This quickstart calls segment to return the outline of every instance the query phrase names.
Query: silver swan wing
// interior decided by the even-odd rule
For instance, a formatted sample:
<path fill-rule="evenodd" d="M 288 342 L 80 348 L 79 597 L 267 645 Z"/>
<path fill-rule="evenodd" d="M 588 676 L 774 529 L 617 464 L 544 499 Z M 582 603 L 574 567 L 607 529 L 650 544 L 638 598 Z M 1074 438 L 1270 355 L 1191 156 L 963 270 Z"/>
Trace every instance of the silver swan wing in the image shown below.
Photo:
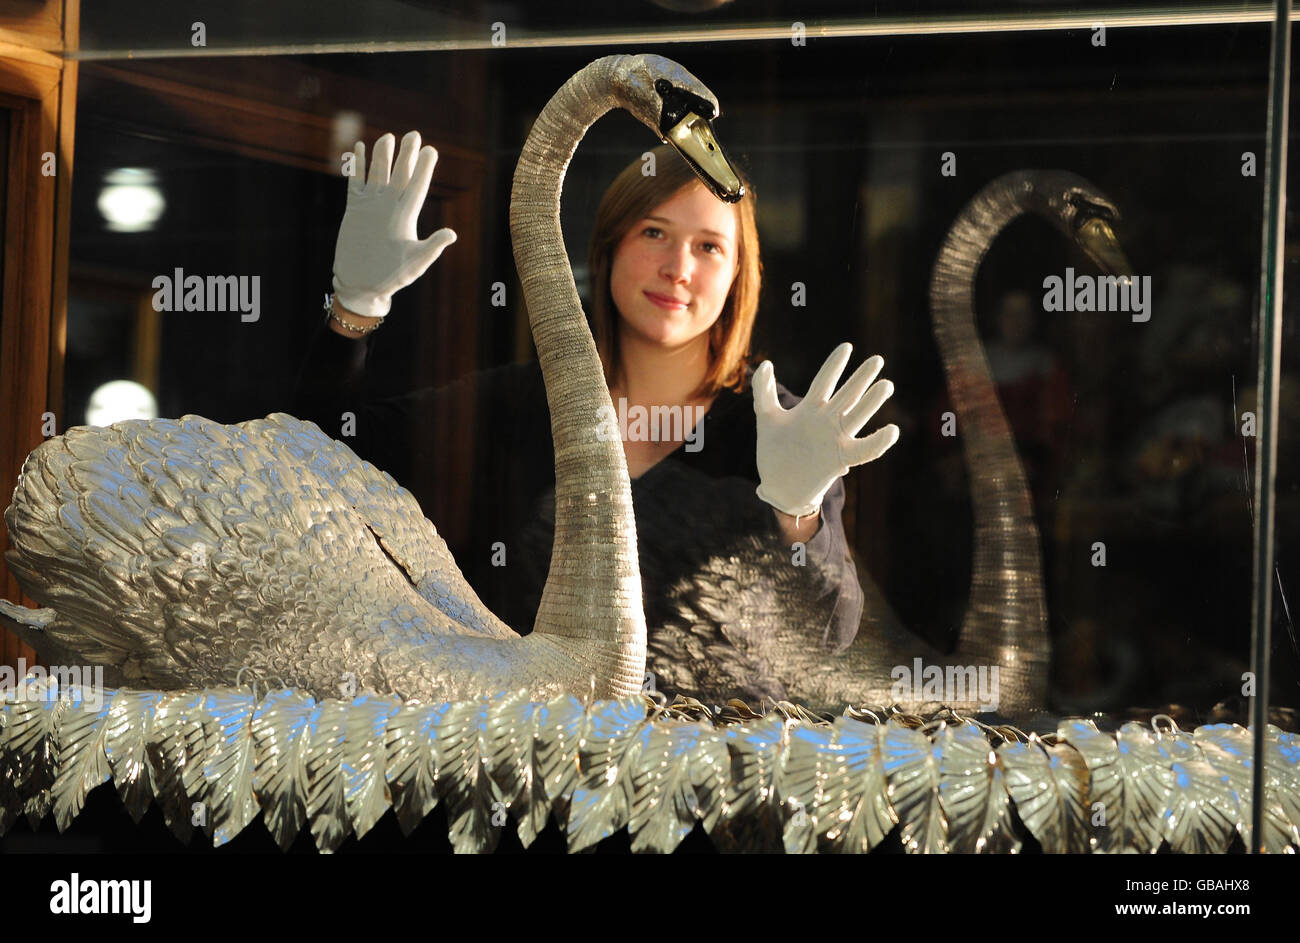
<path fill-rule="evenodd" d="M 228 427 L 199 417 L 119 423 L 110 428 L 78 427 L 37 447 L 26 461 L 6 520 L 15 539 L 6 559 L 32 595 L 55 612 L 41 632 L 82 661 L 104 665 L 123 680 L 167 689 L 188 683 L 236 683 L 240 669 L 279 678 L 323 696 L 353 676 L 359 685 L 383 688 L 385 651 L 426 649 L 431 636 L 470 635 L 501 640 L 517 637 L 487 610 L 460 574 L 445 544 L 407 490 L 310 423 L 277 414 Z"/>

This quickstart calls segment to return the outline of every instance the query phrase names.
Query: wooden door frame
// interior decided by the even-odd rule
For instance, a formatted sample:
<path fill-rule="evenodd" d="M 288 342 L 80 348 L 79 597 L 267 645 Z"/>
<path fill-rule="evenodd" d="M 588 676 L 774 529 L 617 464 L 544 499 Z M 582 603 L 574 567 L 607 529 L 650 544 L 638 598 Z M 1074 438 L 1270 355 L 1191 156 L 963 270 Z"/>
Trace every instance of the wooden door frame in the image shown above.
<path fill-rule="evenodd" d="M 51 51 L 48 30 L 33 32 L 28 46 L 25 34 L 10 27 L 0 32 L 0 105 L 11 113 L 7 150 L 8 166 L 4 212 L 5 260 L 2 294 L 4 315 L 0 320 L 0 397 L 6 420 L 0 427 L 0 503 L 7 507 L 24 459 L 42 440 L 42 416 L 48 411 L 59 417 L 61 401 L 77 64 L 60 53 L 76 47 L 79 19 L 78 0 L 49 3 L 41 23 L 62 22 L 63 48 Z M 8 548 L 8 530 L 0 521 L 0 596 L 34 606 L 5 565 L 2 552 Z M 30 665 L 37 663 L 34 651 L 10 634 L 0 630 L 0 664 L 15 665 L 20 657 Z M 45 174 L 47 153 L 54 156 L 53 176 Z"/>

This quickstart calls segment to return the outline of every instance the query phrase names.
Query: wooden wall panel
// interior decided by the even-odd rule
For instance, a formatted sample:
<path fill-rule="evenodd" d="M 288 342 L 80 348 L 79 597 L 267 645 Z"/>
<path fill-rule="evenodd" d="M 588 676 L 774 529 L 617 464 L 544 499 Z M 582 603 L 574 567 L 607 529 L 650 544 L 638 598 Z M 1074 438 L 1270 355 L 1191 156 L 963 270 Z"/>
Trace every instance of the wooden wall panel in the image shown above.
<path fill-rule="evenodd" d="M 41 415 L 48 410 L 57 413 L 62 371 L 62 326 L 65 321 L 67 263 L 77 63 L 63 59 L 64 49 L 76 49 L 78 1 L 8 2 L 0 3 L 0 106 L 9 111 L 8 166 L 3 222 L 5 229 L 4 283 L 0 293 L 0 396 L 0 503 L 7 506 L 23 460 L 41 441 Z M 8 546 L 8 533 L 0 521 L 0 594 L 33 606 L 3 563 L 3 552 Z M 15 665 L 20 657 L 34 665 L 35 653 L 10 633 L 0 630 L 0 663 Z M 54 175 L 44 174 L 46 153 L 55 155 Z"/>

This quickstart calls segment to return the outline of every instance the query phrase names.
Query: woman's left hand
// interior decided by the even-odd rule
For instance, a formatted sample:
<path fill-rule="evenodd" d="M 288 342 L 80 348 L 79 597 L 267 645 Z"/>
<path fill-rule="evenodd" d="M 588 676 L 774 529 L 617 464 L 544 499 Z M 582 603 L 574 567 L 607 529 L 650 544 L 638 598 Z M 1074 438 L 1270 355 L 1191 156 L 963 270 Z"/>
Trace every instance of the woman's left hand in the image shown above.
<path fill-rule="evenodd" d="M 805 398 L 788 411 L 779 404 L 772 364 L 766 360 L 755 370 L 752 383 L 757 426 L 757 464 L 761 483 L 756 492 L 766 503 L 795 518 L 817 513 L 829 487 L 850 468 L 877 459 L 899 439 L 899 428 L 891 423 L 863 439 L 853 438 L 895 389 L 888 379 L 872 385 L 885 361 L 877 354 L 860 366 L 839 391 L 831 395 L 851 355 L 852 345 L 845 342 L 831 353 L 814 379 Z"/>

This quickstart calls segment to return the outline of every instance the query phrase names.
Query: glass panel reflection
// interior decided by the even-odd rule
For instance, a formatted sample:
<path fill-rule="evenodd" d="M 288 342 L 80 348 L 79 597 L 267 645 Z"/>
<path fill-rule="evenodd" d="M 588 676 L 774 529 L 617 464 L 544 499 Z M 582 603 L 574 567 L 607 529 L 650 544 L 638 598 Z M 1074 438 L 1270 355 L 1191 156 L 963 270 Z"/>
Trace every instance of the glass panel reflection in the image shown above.
<path fill-rule="evenodd" d="M 820 40 L 814 49 L 780 41 L 684 44 L 669 51 L 719 95 L 717 135 L 752 183 L 764 275 L 748 365 L 772 359 L 777 381 L 800 397 L 841 341 L 855 345 L 840 382 L 877 352 L 896 390 L 859 434 L 896 424 L 898 444 L 845 474 L 815 533 L 842 533 L 850 568 L 829 581 L 801 635 L 813 664 L 849 642 L 871 671 L 930 702 L 926 669 L 964 651 L 977 678 L 1007 653 L 960 637 L 976 575 L 974 485 L 1009 482 L 1009 464 L 967 465 L 980 413 L 962 410 L 949 385 L 986 369 L 1027 484 L 1039 561 L 988 558 L 990 581 L 1006 566 L 1039 568 L 1052 655 L 1044 706 L 1061 713 L 1176 706 L 1205 721 L 1220 702 L 1240 720 L 1248 658 L 1256 303 L 1267 60 L 1267 27 L 1133 29 L 1101 48 L 1070 32 Z M 507 227 L 511 180 L 526 131 L 555 88 L 608 48 L 510 49 L 505 51 L 174 59 L 83 64 L 69 323 L 67 417 L 79 423 L 94 388 L 110 379 L 135 379 L 155 394 L 161 416 L 195 413 L 226 423 L 286 410 L 313 419 L 412 490 L 488 608 L 520 632 L 530 628 L 548 570 L 554 483 L 538 374 L 517 372 L 535 357 Z M 379 135 L 415 129 L 440 155 L 416 228 L 421 238 L 446 225 L 459 235 L 426 273 L 392 296 L 392 310 L 374 336 L 353 340 L 327 329 L 322 309 L 347 196 L 342 159 L 358 139 L 372 158 Z M 704 627 L 698 640 L 681 631 L 674 664 L 707 661 L 709 644 L 738 654 L 711 676 L 649 665 L 663 691 L 710 697 L 727 685 L 753 699 L 795 697 L 803 682 L 743 620 L 797 623 L 801 616 L 784 596 L 720 612 L 700 586 L 743 586 L 720 546 L 682 546 L 679 526 L 667 540 L 647 593 L 685 581 L 659 620 Z M 932 267 L 964 207 L 993 181 L 1017 170 L 1114 216 L 1109 222 L 1135 281 L 1107 283 L 1077 224 L 1098 214 L 1018 214 L 973 232 L 966 311 L 980 339 L 945 357 L 934 337 Z M 586 311 L 596 306 L 586 254 L 603 193 L 656 142 L 624 115 L 610 115 L 587 133 L 564 179 L 563 236 Z M 656 498 L 661 516 L 713 513 L 698 526 L 744 530 L 758 511 L 777 536 L 783 520 L 753 498 L 758 478 L 710 498 L 719 478 L 695 480 L 684 450 L 664 455 L 647 446 L 628 449 L 636 502 L 659 470 L 681 476 Z M 155 279 L 183 276 L 259 279 L 259 316 L 228 303 L 223 310 L 158 310 Z M 154 176 L 164 207 L 148 229 L 114 232 L 101 208 L 103 189 L 133 167 Z M 1287 604 L 1279 605 L 1273 700 L 1294 705 L 1299 661 Z M 1294 439 L 1284 432 L 1279 451 L 1278 551 L 1296 533 Z M 241 42 L 308 40 L 288 26 L 246 20 Z M 1294 406 L 1295 344 L 1283 341 L 1282 417 Z M 1009 609 L 1028 584 L 996 582 Z M 1279 603 L 1292 587 L 1279 552 Z M 347 372 L 357 388 L 322 397 Z M 811 550 L 837 554 L 835 542 L 808 537 Z M 104 32 L 83 48 L 114 47 Z"/>

